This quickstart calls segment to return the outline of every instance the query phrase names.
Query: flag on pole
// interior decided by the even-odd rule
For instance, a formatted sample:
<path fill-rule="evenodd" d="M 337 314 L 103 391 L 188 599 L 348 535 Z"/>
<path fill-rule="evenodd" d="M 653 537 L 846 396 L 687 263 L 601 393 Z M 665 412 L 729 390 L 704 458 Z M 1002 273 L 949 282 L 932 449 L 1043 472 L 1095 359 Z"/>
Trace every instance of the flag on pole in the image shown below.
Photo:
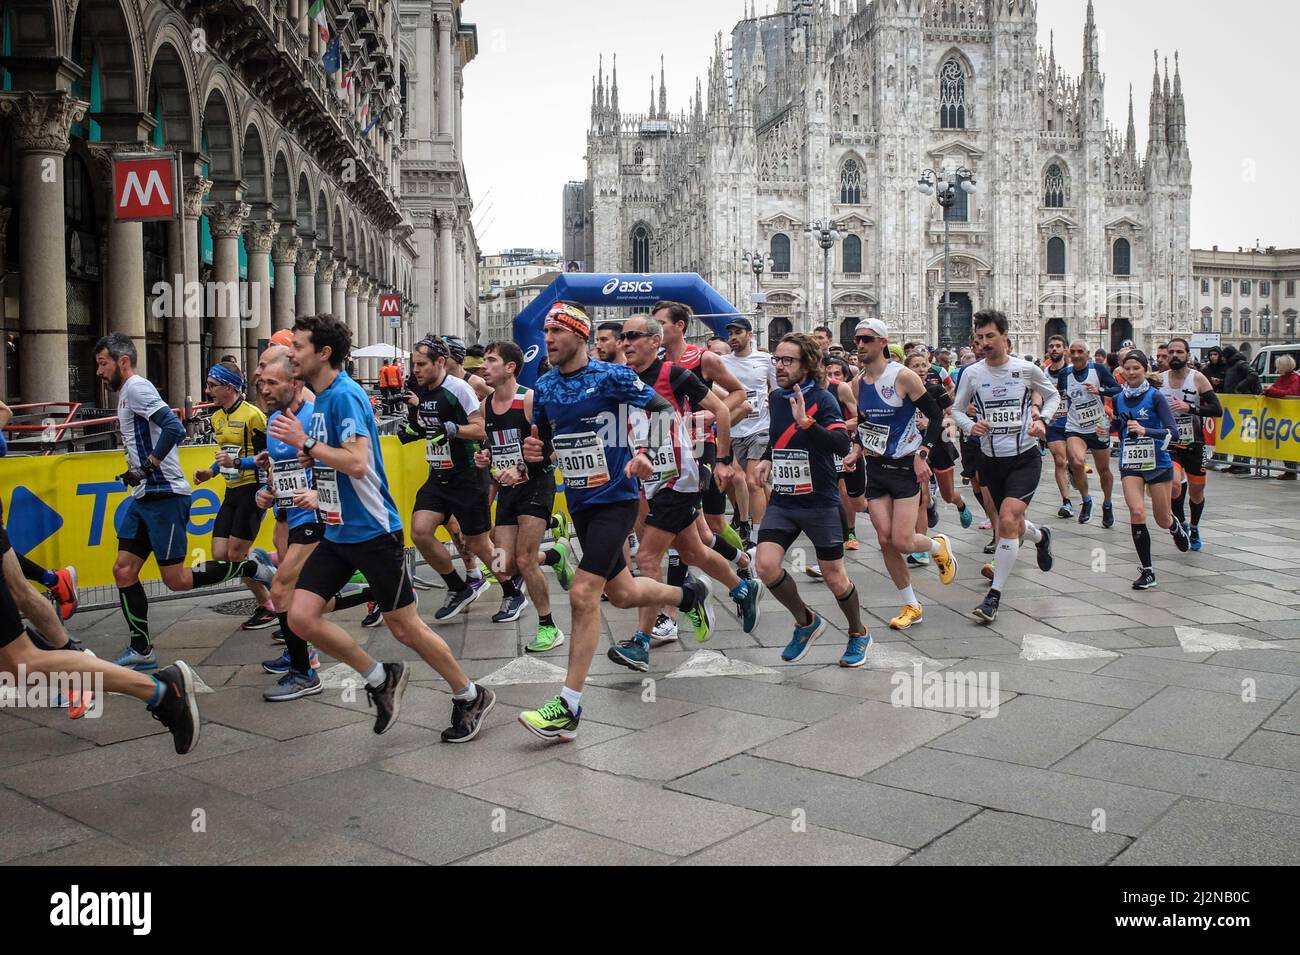
<path fill-rule="evenodd" d="M 323 55 L 323 67 L 327 75 L 332 75 L 340 69 L 341 63 L 340 38 L 336 35 L 329 42 Z"/>
<path fill-rule="evenodd" d="M 354 73 L 354 69 L 348 69 L 342 72 L 339 85 L 336 89 L 337 97 L 342 101 L 346 101 L 349 95 L 352 86 Z"/>
<path fill-rule="evenodd" d="M 359 125 L 365 126 L 370 113 L 370 105 L 368 97 L 362 103 L 358 112 L 357 121 Z"/>
<path fill-rule="evenodd" d="M 363 129 L 363 135 L 368 135 L 388 109 L 386 105 L 373 115 L 368 124 Z"/>
<path fill-rule="evenodd" d="M 316 22 L 322 42 L 329 42 L 329 18 L 325 8 L 325 0 L 313 0 L 308 12 L 309 18 Z"/>

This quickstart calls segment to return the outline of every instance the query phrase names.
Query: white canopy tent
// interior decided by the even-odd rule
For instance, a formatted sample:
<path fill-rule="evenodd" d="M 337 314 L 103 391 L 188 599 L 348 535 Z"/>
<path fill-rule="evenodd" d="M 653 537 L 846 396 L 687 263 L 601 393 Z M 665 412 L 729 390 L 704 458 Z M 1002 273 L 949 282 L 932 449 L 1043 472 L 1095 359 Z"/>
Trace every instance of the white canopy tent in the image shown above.
<path fill-rule="evenodd" d="M 376 343 L 351 352 L 349 358 L 364 358 L 393 359 L 404 361 L 409 357 L 408 353 L 388 343 Z"/>

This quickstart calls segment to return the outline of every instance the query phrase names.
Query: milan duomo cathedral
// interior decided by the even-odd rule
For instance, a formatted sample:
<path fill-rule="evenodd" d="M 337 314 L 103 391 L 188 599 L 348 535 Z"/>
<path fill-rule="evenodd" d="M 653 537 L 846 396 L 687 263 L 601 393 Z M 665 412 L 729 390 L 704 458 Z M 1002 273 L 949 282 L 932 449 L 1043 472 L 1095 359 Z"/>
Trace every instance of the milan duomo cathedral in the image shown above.
<path fill-rule="evenodd" d="M 771 337 L 825 323 L 844 341 L 862 316 L 886 319 L 896 336 L 948 344 L 967 341 L 972 311 L 994 306 L 1009 315 L 1015 350 L 1042 355 L 1044 338 L 1057 332 L 1111 349 L 1127 338 L 1144 347 L 1191 329 L 1190 164 L 1179 68 L 1156 56 L 1145 150 L 1139 150 L 1130 87 L 1127 124 L 1122 133 L 1107 121 L 1106 87 L 1091 1 L 1082 28 L 1083 72 L 1069 77 L 1057 66 L 1053 39 L 1041 50 L 1033 0 L 780 0 L 776 12 L 759 16 L 751 6 L 726 40 L 718 33 L 705 84 L 697 80 L 689 110 L 670 113 L 662 67 L 645 113 L 622 107 L 616 59 L 593 80 L 586 180 L 566 192 L 566 254 L 592 272 L 697 272 L 745 312 L 762 291 L 761 319 Z M 974 191 L 959 189 L 949 210 L 915 188 L 925 170 L 974 180 Z M 839 236 L 828 253 L 805 229 L 818 220 L 835 223 Z M 951 309 L 943 310 L 945 224 L 950 246 Z M 830 315 L 824 312 L 823 269 L 829 271 Z M 755 252 L 761 254 L 764 271 L 754 275 Z"/>

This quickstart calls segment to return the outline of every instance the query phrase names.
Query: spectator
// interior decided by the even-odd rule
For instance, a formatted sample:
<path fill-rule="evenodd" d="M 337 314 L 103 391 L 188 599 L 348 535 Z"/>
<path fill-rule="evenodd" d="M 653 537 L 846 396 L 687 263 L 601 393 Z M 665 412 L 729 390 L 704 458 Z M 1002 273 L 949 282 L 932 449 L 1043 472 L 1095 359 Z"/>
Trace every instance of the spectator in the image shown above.
<path fill-rule="evenodd" d="M 1280 355 L 1276 361 L 1276 368 L 1279 374 L 1278 379 L 1264 391 L 1265 396 L 1273 398 L 1281 398 L 1300 399 L 1300 375 L 1296 371 L 1296 361 L 1291 355 Z M 1297 471 L 1300 467 L 1300 462 L 1287 461 L 1283 472 L 1277 475 L 1277 479 L 1293 481 L 1297 479 Z"/>
<path fill-rule="evenodd" d="M 1227 367 L 1223 357 L 1223 351 L 1217 347 L 1213 347 L 1207 350 L 1207 359 L 1202 371 L 1216 391 L 1221 390 Z"/>
<path fill-rule="evenodd" d="M 1223 348 L 1223 355 L 1226 365 L 1222 388 L 1218 390 L 1223 394 L 1258 395 L 1262 393 L 1259 378 L 1243 354 L 1231 345 Z M 1239 456 L 1230 457 L 1231 466 L 1227 469 L 1229 474 L 1247 474 L 1251 469 L 1247 466 L 1249 458 L 1244 459 Z"/>

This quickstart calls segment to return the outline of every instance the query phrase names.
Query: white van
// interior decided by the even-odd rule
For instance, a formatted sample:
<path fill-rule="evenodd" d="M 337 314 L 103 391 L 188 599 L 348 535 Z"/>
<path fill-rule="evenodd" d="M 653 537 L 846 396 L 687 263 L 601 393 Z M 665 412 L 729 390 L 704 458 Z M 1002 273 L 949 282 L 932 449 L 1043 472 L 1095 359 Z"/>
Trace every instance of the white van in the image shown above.
<path fill-rule="evenodd" d="M 1251 361 L 1251 366 L 1260 378 L 1261 388 L 1266 388 L 1277 380 L 1279 376 L 1276 366 L 1277 358 L 1282 355 L 1290 355 L 1296 362 L 1298 368 L 1300 368 L 1300 343 L 1295 344 L 1261 346 Z"/>

